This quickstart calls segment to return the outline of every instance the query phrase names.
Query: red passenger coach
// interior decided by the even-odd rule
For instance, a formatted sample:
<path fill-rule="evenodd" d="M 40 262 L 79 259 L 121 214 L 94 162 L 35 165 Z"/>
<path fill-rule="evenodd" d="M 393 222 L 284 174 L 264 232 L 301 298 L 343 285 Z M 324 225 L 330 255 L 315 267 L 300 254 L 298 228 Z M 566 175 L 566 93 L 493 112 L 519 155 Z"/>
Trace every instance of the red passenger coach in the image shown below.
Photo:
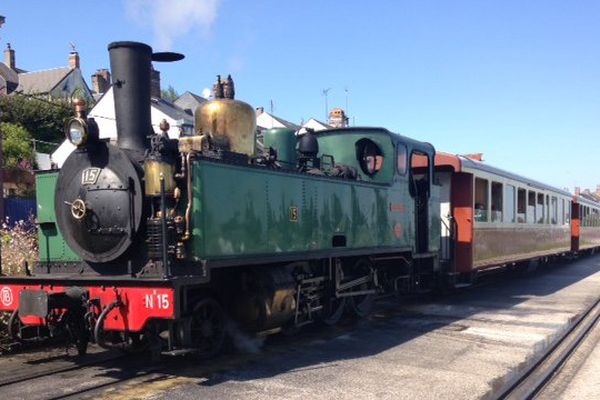
<path fill-rule="evenodd" d="M 447 265 L 447 271 L 455 275 L 457 282 L 468 282 L 478 273 L 503 266 L 547 258 L 551 256 L 565 254 L 572 250 L 572 230 L 571 225 L 572 195 L 568 192 L 494 167 L 482 162 L 480 156 L 463 156 L 437 152 L 435 160 L 436 178 L 441 187 L 440 202 L 442 225 L 442 247 L 441 261 Z M 591 233 L 586 231 L 586 237 L 591 237 Z"/>

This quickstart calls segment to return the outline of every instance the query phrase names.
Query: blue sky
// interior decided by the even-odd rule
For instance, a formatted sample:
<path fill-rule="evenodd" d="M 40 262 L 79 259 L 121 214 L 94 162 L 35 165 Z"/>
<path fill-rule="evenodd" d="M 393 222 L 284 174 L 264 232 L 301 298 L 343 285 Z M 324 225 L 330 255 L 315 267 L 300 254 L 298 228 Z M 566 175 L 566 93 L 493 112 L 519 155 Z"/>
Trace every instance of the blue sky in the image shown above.
<path fill-rule="evenodd" d="M 216 74 L 233 73 L 238 98 L 268 110 L 272 100 L 276 115 L 297 123 L 312 117 L 324 120 L 325 108 L 323 89 L 330 88 L 328 105 L 345 107 L 347 88 L 350 119 L 357 125 L 381 126 L 414 138 L 433 143 L 438 150 L 460 153 L 483 152 L 488 163 L 561 187 L 572 188 L 577 185 L 594 189 L 600 182 L 598 169 L 600 124 L 600 1 L 461 1 L 349 1 L 136 0 L 64 1 L 2 0 L 0 11 L 7 21 L 0 31 L 0 43 L 10 42 L 16 51 L 17 66 L 31 71 L 66 65 L 70 41 L 75 43 L 80 54 L 85 75 L 89 77 L 97 68 L 108 67 L 107 43 L 117 40 L 139 40 L 151 44 L 156 51 L 171 50 L 184 53 L 187 58 L 178 63 L 158 65 L 164 86 L 172 84 L 179 93 L 189 90 L 199 94 L 213 83 Z"/>

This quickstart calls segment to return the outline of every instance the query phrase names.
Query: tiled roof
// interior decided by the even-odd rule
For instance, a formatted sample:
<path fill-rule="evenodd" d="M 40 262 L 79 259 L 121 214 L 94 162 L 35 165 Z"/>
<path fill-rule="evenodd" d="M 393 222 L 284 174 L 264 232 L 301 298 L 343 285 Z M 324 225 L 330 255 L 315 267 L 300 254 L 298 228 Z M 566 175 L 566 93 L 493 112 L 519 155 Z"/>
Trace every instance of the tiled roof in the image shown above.
<path fill-rule="evenodd" d="M 20 80 L 16 91 L 29 94 L 49 93 L 72 71 L 69 67 L 64 67 L 62 68 L 57 68 L 46 70 L 24 73 L 20 73 L 18 76 Z"/>
<path fill-rule="evenodd" d="M 159 110 L 170 117 L 175 120 L 184 120 L 189 123 L 193 123 L 193 121 L 189 114 L 182 109 L 176 105 L 166 100 L 162 99 L 152 98 L 152 104 Z"/>
<path fill-rule="evenodd" d="M 207 99 L 188 91 L 177 98 L 173 103 L 185 111 L 190 115 L 194 115 L 193 114 L 197 106 L 207 101 Z"/>
<path fill-rule="evenodd" d="M 300 126 L 276 116 L 271 115 L 272 119 L 273 118 L 282 124 L 287 128 L 297 130 L 301 127 Z"/>

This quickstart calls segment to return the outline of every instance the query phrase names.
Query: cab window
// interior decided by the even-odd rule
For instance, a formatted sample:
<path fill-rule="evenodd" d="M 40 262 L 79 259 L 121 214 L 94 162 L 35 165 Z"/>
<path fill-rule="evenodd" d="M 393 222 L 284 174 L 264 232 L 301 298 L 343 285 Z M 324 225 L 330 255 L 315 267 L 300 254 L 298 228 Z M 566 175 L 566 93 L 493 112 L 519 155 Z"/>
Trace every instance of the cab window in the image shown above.
<path fill-rule="evenodd" d="M 429 155 L 418 151 L 412 151 L 410 161 L 410 189 L 411 196 L 424 196 L 429 197 L 430 191 L 429 185 L 430 185 L 431 168 Z"/>
<path fill-rule="evenodd" d="M 376 143 L 369 139 L 361 139 L 356 143 L 357 159 L 363 172 L 369 176 L 373 176 L 380 171 L 383 165 L 383 155 L 381 150 Z"/>
<path fill-rule="evenodd" d="M 406 175 L 407 165 L 407 150 L 406 146 L 399 144 L 397 146 L 397 152 L 396 165 L 398 174 L 402 175 Z"/>

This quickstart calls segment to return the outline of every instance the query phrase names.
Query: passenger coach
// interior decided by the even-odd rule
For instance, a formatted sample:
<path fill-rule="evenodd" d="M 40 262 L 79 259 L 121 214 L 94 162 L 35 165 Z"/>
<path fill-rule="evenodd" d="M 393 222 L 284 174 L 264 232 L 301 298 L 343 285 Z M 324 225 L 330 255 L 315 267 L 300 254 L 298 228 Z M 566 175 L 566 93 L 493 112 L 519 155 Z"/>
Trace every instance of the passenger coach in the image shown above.
<path fill-rule="evenodd" d="M 542 259 L 555 255 L 566 253 L 572 250 L 571 225 L 572 195 L 568 192 L 489 165 L 481 161 L 477 156 L 469 157 L 438 152 L 435 158 L 436 179 L 441 186 L 440 207 L 442 226 L 442 249 L 441 260 L 451 275 L 455 275 L 457 282 L 468 282 L 477 273 L 502 266 Z M 586 230 L 586 238 L 593 235 Z"/>

